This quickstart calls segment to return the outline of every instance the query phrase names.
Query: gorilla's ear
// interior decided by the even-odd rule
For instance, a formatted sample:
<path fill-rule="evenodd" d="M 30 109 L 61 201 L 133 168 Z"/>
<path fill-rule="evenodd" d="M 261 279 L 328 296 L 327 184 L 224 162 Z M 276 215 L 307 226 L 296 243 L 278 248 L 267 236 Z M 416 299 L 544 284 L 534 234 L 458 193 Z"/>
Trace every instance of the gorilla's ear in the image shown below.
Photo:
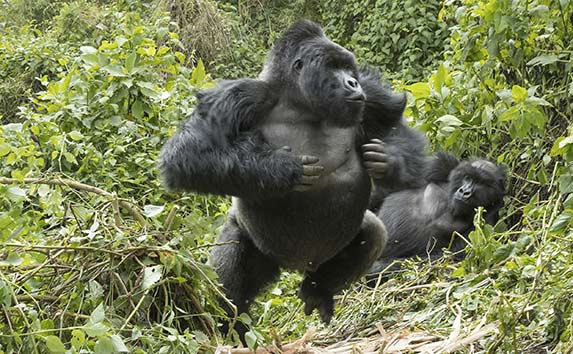
<path fill-rule="evenodd" d="M 426 171 L 426 178 L 428 182 L 435 183 L 447 183 L 449 174 L 453 170 L 458 166 L 460 162 L 453 154 L 446 152 L 439 152 L 434 155 Z"/>

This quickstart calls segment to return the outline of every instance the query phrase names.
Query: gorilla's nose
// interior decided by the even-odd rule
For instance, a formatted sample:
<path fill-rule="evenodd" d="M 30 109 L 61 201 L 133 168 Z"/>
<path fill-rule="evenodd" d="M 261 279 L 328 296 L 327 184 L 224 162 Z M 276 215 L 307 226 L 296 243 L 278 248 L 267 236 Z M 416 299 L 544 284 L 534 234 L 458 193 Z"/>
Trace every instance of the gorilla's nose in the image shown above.
<path fill-rule="evenodd" d="M 348 78 L 344 83 L 345 89 L 347 93 L 347 96 L 346 94 L 348 100 L 357 101 L 361 101 L 365 100 L 365 95 L 361 87 L 361 86 L 357 80 L 353 78 Z"/>
<path fill-rule="evenodd" d="M 346 84 L 349 88 L 354 89 L 358 88 L 360 86 L 357 80 L 353 78 L 351 78 L 347 80 Z"/>

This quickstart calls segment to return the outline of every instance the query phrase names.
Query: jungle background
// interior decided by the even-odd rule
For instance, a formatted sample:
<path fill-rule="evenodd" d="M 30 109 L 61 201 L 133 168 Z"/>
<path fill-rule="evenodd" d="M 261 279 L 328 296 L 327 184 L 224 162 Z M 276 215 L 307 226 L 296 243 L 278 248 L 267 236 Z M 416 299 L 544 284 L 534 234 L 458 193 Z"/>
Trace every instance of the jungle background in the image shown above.
<path fill-rule="evenodd" d="M 331 325 L 321 325 L 317 315 L 304 316 L 296 291 L 301 274 L 285 272 L 254 304 L 252 314 L 237 318 L 251 327 L 246 339 L 251 349 L 284 343 L 311 345 L 331 352 L 408 351 L 479 353 L 565 353 L 573 351 L 573 125 L 573 3 L 569 0 L 402 0 L 279 0 L 149 0 L 1 0 L 0 13 L 0 353 L 211 353 L 237 344 L 235 336 L 221 337 L 217 325 L 225 317 L 217 302 L 219 293 L 215 272 L 204 263 L 230 205 L 230 198 L 166 192 L 162 186 L 155 163 L 162 145 L 194 108 L 196 91 L 212 86 L 218 78 L 256 77 L 272 43 L 284 29 L 300 17 L 320 22 L 327 36 L 355 53 L 359 63 L 367 63 L 383 71 L 385 80 L 409 96 L 406 115 L 411 125 L 427 133 L 433 151 L 448 150 L 461 157 L 483 156 L 508 166 L 508 193 L 502 219 L 495 228 L 484 224 L 478 213 L 475 231 L 468 236 L 467 259 L 456 264 L 447 256 L 437 262 L 409 262 L 402 273 L 371 290 L 358 283 L 337 297 L 338 307 Z"/>

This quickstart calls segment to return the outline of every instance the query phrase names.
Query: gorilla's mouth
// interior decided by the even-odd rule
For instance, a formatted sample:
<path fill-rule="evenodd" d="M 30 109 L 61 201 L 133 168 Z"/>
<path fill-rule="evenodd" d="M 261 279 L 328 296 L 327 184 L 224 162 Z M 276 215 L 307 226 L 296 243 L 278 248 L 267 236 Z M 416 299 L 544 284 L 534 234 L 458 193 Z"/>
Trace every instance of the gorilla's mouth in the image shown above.
<path fill-rule="evenodd" d="M 348 102 L 353 102 L 355 103 L 360 102 L 364 102 L 366 98 L 364 94 L 362 93 L 359 93 L 355 94 L 347 96 L 345 100 Z"/>
<path fill-rule="evenodd" d="M 464 204 L 469 204 L 469 200 L 468 199 L 464 199 L 464 198 L 457 195 L 455 195 L 454 194 L 453 199 L 456 201 L 460 202 Z"/>

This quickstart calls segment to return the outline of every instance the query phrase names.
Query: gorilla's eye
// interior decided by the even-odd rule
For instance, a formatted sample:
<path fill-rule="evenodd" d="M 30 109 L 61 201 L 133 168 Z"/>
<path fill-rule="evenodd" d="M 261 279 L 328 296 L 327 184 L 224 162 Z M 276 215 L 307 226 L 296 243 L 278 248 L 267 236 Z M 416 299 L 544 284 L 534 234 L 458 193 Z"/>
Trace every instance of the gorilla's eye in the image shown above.
<path fill-rule="evenodd" d="M 303 63 L 301 59 L 297 59 L 293 64 L 293 69 L 298 72 L 299 71 L 303 68 Z"/>

